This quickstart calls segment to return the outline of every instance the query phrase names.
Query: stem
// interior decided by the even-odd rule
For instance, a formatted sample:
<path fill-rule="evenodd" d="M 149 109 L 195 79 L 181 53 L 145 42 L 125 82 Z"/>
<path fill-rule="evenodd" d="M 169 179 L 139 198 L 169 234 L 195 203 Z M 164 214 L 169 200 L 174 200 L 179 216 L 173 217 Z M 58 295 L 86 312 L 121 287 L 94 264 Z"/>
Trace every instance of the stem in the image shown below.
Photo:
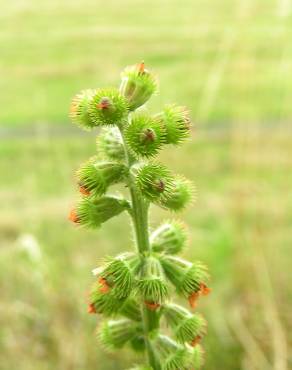
<path fill-rule="evenodd" d="M 149 254 L 151 252 L 151 248 L 149 240 L 148 227 L 148 216 L 149 202 L 145 201 L 141 196 L 132 178 L 130 178 L 129 188 L 132 205 L 132 210 L 131 214 L 135 233 L 135 237 L 138 251 L 139 251 L 141 261 L 143 261 L 145 254 Z M 159 320 L 157 320 L 157 314 L 148 310 L 144 304 L 141 304 L 141 308 L 144 332 L 148 361 L 153 370 L 161 370 L 161 366 L 155 354 L 150 338 L 150 334 L 153 329 L 156 329 Z M 128 150 L 126 141 L 124 140 L 122 128 L 119 129 L 123 138 L 126 158 L 129 169 L 135 163 L 135 159 Z"/>

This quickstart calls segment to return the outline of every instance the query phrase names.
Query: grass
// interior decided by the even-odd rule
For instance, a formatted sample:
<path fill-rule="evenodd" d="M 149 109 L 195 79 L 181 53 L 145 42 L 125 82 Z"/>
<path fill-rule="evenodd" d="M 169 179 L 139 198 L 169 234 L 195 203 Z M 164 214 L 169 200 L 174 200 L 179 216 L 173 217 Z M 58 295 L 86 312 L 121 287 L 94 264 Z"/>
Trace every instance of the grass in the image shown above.
<path fill-rule="evenodd" d="M 140 1 L 128 0 L 123 2 L 87 0 L 83 1 L 41 1 L 31 0 L 23 2 L 15 0 L 2 6 L 0 43 L 1 51 L 1 80 L 0 99 L 3 105 L 14 108 L 0 111 L 0 122 L 15 126 L 47 122 L 58 125 L 67 122 L 67 108 L 72 95 L 85 87 L 104 86 L 110 84 L 116 85 L 121 67 L 144 59 L 161 77 L 161 95 L 153 100 L 153 109 L 158 108 L 164 102 L 178 101 L 192 107 L 193 118 L 208 125 L 234 121 L 255 122 L 288 121 L 292 115 L 290 86 L 291 82 L 290 74 L 292 49 L 290 41 L 292 33 L 290 18 L 291 9 L 285 0 L 230 1 L 199 1 L 185 0 L 183 6 L 179 0 L 163 1 Z"/>
<path fill-rule="evenodd" d="M 0 363 L 13 370 L 21 363 L 26 370 L 59 368 L 94 369 L 122 368 L 121 363 L 131 362 L 131 355 L 119 354 L 108 356 L 99 348 L 94 337 L 95 319 L 86 313 L 86 292 L 92 280 L 90 271 L 104 255 L 111 255 L 132 244 L 125 215 L 113 220 L 98 232 L 74 229 L 66 220 L 68 210 L 76 198 L 72 173 L 79 163 L 94 152 L 94 135 L 78 137 L 72 136 L 65 139 L 48 137 L 29 139 L 15 139 L 2 144 L 1 149 L 8 161 L 1 163 L 1 173 L 5 173 L 0 190 L 2 207 L 1 226 L 1 256 L 0 269 L 2 277 L 1 329 L 0 342 L 1 348 Z M 199 309 L 209 319 L 209 335 L 204 341 L 207 351 L 207 369 L 216 368 L 216 363 L 227 369 L 238 369 L 246 358 L 250 360 L 248 342 L 241 343 L 242 330 L 247 330 L 261 346 L 261 353 L 272 363 L 273 345 L 266 332 L 279 319 L 265 316 L 270 309 L 275 309 L 285 332 L 289 328 L 287 298 L 291 290 L 289 283 L 289 263 L 291 236 L 289 230 L 292 211 L 292 199 L 285 196 L 292 184 L 292 177 L 287 169 L 291 166 L 290 153 L 290 138 L 277 129 L 260 136 L 260 132 L 245 136 L 244 126 L 241 133 L 229 138 L 199 132 L 195 141 L 182 148 L 179 156 L 168 149 L 160 158 L 179 172 L 190 175 L 197 183 L 199 195 L 197 205 L 185 212 L 184 217 L 191 229 L 191 246 L 187 256 L 200 259 L 209 264 L 212 274 L 213 295 L 200 303 Z M 152 213 L 152 226 L 157 225 L 167 214 L 155 207 Z M 241 321 L 239 324 L 234 312 L 239 312 Z"/>
<path fill-rule="evenodd" d="M 171 149 L 163 152 L 161 159 L 175 170 L 192 178 L 198 186 L 198 203 L 181 215 L 190 226 L 191 240 L 188 257 L 201 259 L 208 264 L 212 273 L 212 295 L 200 302 L 199 310 L 209 319 L 209 334 L 203 342 L 207 352 L 205 369 L 252 370 L 287 370 L 292 362 L 291 355 L 286 348 L 291 339 L 290 307 L 292 294 L 290 280 L 292 198 L 291 194 L 291 132 L 289 125 L 291 118 L 291 8 L 286 0 L 233 1 L 229 0 L 167 1 L 101 1 L 13 0 L 2 5 L 0 43 L 1 56 L 0 115 L 1 133 L 8 133 L 0 139 L 1 202 L 0 225 L 0 370 L 96 369 L 100 370 L 123 369 L 135 360 L 130 352 L 106 355 L 98 345 L 94 335 L 96 319 L 86 313 L 86 293 L 92 281 L 90 271 L 104 255 L 113 254 L 132 246 L 125 216 L 114 219 L 97 233 L 75 229 L 67 221 L 67 213 L 77 196 L 74 186 L 74 170 L 95 151 L 94 134 L 75 135 L 67 116 L 70 99 L 80 89 L 118 83 L 118 75 L 123 66 L 143 59 L 159 74 L 162 93 L 152 99 L 150 107 L 155 111 L 164 103 L 177 102 L 188 105 L 197 124 L 193 141 L 174 154 Z M 153 207 L 152 220 L 153 227 L 169 214 Z"/>

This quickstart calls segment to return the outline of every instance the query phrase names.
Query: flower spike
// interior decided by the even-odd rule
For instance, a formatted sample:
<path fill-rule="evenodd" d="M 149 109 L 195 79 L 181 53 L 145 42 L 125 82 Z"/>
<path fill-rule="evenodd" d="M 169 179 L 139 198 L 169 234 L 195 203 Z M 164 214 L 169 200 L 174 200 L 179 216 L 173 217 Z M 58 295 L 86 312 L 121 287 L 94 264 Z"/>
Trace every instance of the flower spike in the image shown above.
<path fill-rule="evenodd" d="M 105 258 L 92 272 L 95 280 L 89 295 L 87 311 L 91 314 L 102 315 L 103 320 L 99 325 L 97 338 L 105 350 L 114 351 L 126 346 L 144 357 L 145 364 L 132 366 L 132 370 L 200 370 L 204 361 L 204 352 L 200 343 L 206 333 L 206 321 L 201 315 L 172 302 L 172 296 L 176 293 L 187 300 L 191 308 L 195 308 L 199 297 L 209 295 L 207 268 L 201 262 L 188 262 L 177 255 L 184 250 L 188 241 L 188 237 L 185 226 L 177 220 L 166 221 L 153 231 L 149 231 L 149 211 L 153 203 L 165 210 L 176 212 L 183 210 L 193 199 L 194 189 L 190 181 L 183 177 L 172 173 L 167 167 L 157 162 L 155 158 L 166 145 L 179 145 L 190 136 L 191 124 L 188 109 L 174 104 L 165 106 L 160 113 L 152 115 L 143 106 L 157 90 L 157 80 L 146 67 L 144 61 L 126 68 L 122 73 L 120 87 L 90 90 L 85 90 L 74 97 L 70 109 L 70 116 L 73 122 L 85 129 L 98 128 L 96 155 L 84 163 L 77 172 L 77 183 L 80 200 L 70 213 L 69 218 L 75 225 L 96 229 L 112 218 L 126 211 L 132 222 L 134 233 L 134 250 Z M 109 195 L 108 191 L 112 187 L 122 187 L 120 196 Z M 163 335 L 164 329 L 172 336 Z"/>

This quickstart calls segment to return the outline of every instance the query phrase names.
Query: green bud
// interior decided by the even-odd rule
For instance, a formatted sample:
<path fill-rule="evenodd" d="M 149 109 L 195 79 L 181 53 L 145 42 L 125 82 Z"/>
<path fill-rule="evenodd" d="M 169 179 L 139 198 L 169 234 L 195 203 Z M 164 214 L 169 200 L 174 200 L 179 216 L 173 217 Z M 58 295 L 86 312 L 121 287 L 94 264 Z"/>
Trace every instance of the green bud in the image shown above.
<path fill-rule="evenodd" d="M 162 266 L 167 277 L 177 289 L 179 292 L 189 298 L 192 293 L 200 292 L 202 285 L 207 283 L 209 277 L 207 272 L 207 268 L 203 264 L 199 262 L 193 263 L 187 261 L 181 258 L 176 257 L 167 255 L 163 255 L 160 259 Z"/>
<path fill-rule="evenodd" d="M 190 133 L 190 127 L 191 123 L 188 112 L 185 107 L 173 105 L 168 105 L 164 108 L 163 112 L 156 115 L 156 119 L 157 117 L 165 127 L 166 131 L 166 144 L 179 144 L 187 138 L 189 137 Z"/>
<path fill-rule="evenodd" d="M 136 177 L 136 181 L 137 185 L 141 192 L 143 196 L 151 201 L 158 201 L 167 197 L 172 190 L 173 186 L 173 178 L 169 170 L 165 166 L 158 164 L 153 163 L 149 163 L 144 165 L 139 168 Z"/>
<path fill-rule="evenodd" d="M 176 254 L 180 252 L 184 247 L 186 243 L 187 239 L 187 235 L 185 226 L 181 223 L 177 221 L 170 221 L 172 222 L 167 222 L 163 224 L 152 233 L 150 237 L 150 240 L 152 248 L 155 252 L 163 252 L 167 254 Z"/>
<path fill-rule="evenodd" d="M 70 108 L 70 113 L 69 115 L 72 121 L 76 124 L 87 130 L 92 129 L 95 125 L 91 118 L 89 114 L 89 106 L 92 100 L 95 93 L 95 90 L 85 90 L 83 91 L 82 91 L 73 98 Z"/>
<path fill-rule="evenodd" d="M 144 301 L 148 304 L 160 304 L 164 302 L 168 295 L 168 289 L 167 284 L 165 280 L 164 273 L 159 260 L 155 258 L 150 256 L 145 258 L 140 273 L 140 278 L 137 284 L 138 290 Z"/>
<path fill-rule="evenodd" d="M 201 345 L 199 344 L 196 344 L 192 350 L 192 359 L 194 367 L 195 370 L 199 370 L 203 368 L 202 367 L 204 363 L 204 351 Z"/>
<path fill-rule="evenodd" d="M 173 182 L 172 190 L 167 197 L 163 197 L 160 202 L 160 205 L 164 208 L 175 211 L 180 211 L 186 207 L 186 205 L 194 199 L 194 187 L 190 181 L 181 176 L 176 176 Z"/>
<path fill-rule="evenodd" d="M 87 197 L 82 199 L 79 203 L 76 208 L 76 223 L 83 225 L 89 228 L 98 228 L 105 222 L 113 217 L 118 215 L 125 210 L 129 209 L 130 206 L 127 200 L 121 198 L 110 196 L 103 196 L 105 197 L 97 198 Z"/>
<path fill-rule="evenodd" d="M 105 279 L 99 278 L 98 282 L 95 283 L 90 293 L 90 306 L 93 306 L 96 313 L 104 314 L 106 316 L 110 316 L 118 314 L 122 306 L 125 302 L 127 298 L 126 297 L 118 298 L 116 294 L 116 289 L 112 289 Z"/>
<path fill-rule="evenodd" d="M 127 174 L 127 167 L 120 163 L 107 161 L 98 161 L 96 157 L 93 157 L 84 164 L 81 167 L 77 172 L 78 182 L 79 180 L 79 185 L 86 189 L 91 195 L 98 196 L 105 194 L 109 186 L 120 182 L 124 180 Z"/>
<path fill-rule="evenodd" d="M 115 289 L 116 295 L 119 298 L 129 297 L 133 287 L 133 274 L 131 268 L 131 260 L 136 260 L 138 256 L 126 254 L 125 255 L 121 255 L 109 261 L 108 262 L 100 275 L 101 277 L 105 279 L 108 285 L 113 289 Z"/>
<path fill-rule="evenodd" d="M 144 62 L 140 63 L 140 64 L 128 67 L 121 73 L 122 81 L 120 87 L 120 91 L 122 95 L 126 97 L 128 101 L 130 110 L 132 111 L 146 103 L 157 89 L 157 82 L 153 75 L 148 72 L 145 68 Z"/>
<path fill-rule="evenodd" d="M 95 126 L 106 125 L 118 125 L 122 124 L 127 115 L 128 111 L 128 105 L 126 99 L 121 95 L 117 89 L 101 89 L 97 90 L 91 101 L 89 105 L 89 114 L 91 119 Z"/>
<path fill-rule="evenodd" d="M 103 155 L 107 158 L 108 158 L 112 160 L 122 160 L 125 158 L 125 154 L 123 142 L 121 135 L 117 127 L 105 127 L 107 128 L 103 128 L 102 132 L 97 137 L 97 148 L 101 153 Z"/>
<path fill-rule="evenodd" d="M 175 304 L 168 304 L 164 306 L 163 313 L 169 326 L 171 327 L 177 340 L 181 343 L 187 342 L 191 345 L 196 338 L 200 338 L 206 334 L 206 321 L 201 315 L 197 314 L 193 314 L 183 307 Z"/>
<path fill-rule="evenodd" d="M 126 319 L 122 319 L 118 320 L 110 320 L 103 323 L 100 328 L 98 332 L 98 337 L 101 343 L 107 350 L 112 351 L 121 348 L 128 342 L 132 340 L 136 335 L 138 330 L 142 331 L 138 324 L 130 320 Z"/>
<path fill-rule="evenodd" d="M 139 302 L 132 298 L 130 296 L 123 305 L 120 310 L 120 314 L 132 320 L 140 322 L 142 321 L 140 306 Z"/>
<path fill-rule="evenodd" d="M 148 157 L 155 156 L 159 150 L 162 146 L 165 140 L 165 130 L 163 126 L 159 121 L 147 115 L 139 113 L 132 116 L 130 124 L 126 127 L 125 134 L 126 139 L 129 146 L 132 152 L 137 156 Z"/>
<path fill-rule="evenodd" d="M 156 352 L 160 359 L 162 366 L 162 370 L 189 370 L 192 364 L 192 360 L 191 353 L 189 349 L 176 342 L 167 336 L 165 335 L 159 335 L 154 343 Z"/>

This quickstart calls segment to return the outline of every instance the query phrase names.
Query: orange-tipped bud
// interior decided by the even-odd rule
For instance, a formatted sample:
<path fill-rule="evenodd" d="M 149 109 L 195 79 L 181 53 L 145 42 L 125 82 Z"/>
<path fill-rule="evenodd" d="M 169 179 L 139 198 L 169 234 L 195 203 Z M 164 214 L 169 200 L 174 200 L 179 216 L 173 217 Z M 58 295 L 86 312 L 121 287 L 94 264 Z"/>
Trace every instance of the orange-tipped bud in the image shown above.
<path fill-rule="evenodd" d="M 80 185 L 79 188 L 80 193 L 83 195 L 88 196 L 90 195 L 90 191 L 84 186 Z"/>
<path fill-rule="evenodd" d="M 96 312 L 96 310 L 93 304 L 92 303 L 88 305 L 88 310 L 87 310 L 89 314 L 95 314 Z"/>
<path fill-rule="evenodd" d="M 189 296 L 188 300 L 191 307 L 191 308 L 195 308 L 197 305 L 197 301 L 199 297 L 200 293 L 198 292 L 194 292 Z"/>
<path fill-rule="evenodd" d="M 101 293 L 105 293 L 104 294 L 108 292 L 110 289 L 110 287 L 107 282 L 105 278 L 100 277 L 99 280 L 98 280 L 101 285 L 100 289 L 99 289 Z"/>
<path fill-rule="evenodd" d="M 190 344 L 193 348 L 194 347 L 201 341 L 202 337 L 199 335 L 195 337 Z"/>
<path fill-rule="evenodd" d="M 138 63 L 138 72 L 140 73 L 144 73 L 145 69 L 145 64 L 143 60 L 139 65 Z"/>
<path fill-rule="evenodd" d="M 71 210 L 69 214 L 68 219 L 74 223 L 79 223 L 79 218 L 77 214 L 75 209 L 74 208 L 72 209 Z"/>
<path fill-rule="evenodd" d="M 205 285 L 207 284 L 201 283 L 200 286 L 200 293 L 205 296 L 209 294 L 211 291 L 211 289 L 210 288 Z"/>
<path fill-rule="evenodd" d="M 151 302 L 145 301 L 144 303 L 147 308 L 152 311 L 156 311 L 160 306 L 160 304 L 158 303 Z"/>
<path fill-rule="evenodd" d="M 98 107 L 96 108 L 103 109 L 108 109 L 110 107 L 111 103 L 109 99 L 110 98 L 105 97 L 101 99 L 100 104 L 99 102 L 96 106 Z"/>

